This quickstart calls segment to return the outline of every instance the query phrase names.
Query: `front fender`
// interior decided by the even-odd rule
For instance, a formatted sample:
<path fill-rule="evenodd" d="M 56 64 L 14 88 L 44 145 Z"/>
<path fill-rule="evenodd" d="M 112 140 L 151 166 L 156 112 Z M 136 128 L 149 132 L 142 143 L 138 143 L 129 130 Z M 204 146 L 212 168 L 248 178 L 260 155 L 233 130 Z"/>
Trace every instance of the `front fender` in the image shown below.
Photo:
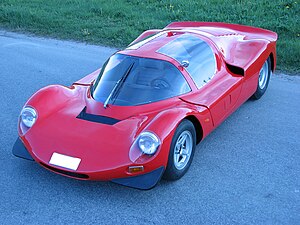
<path fill-rule="evenodd" d="M 154 132 L 160 137 L 164 140 L 168 138 L 172 137 L 177 127 L 182 120 L 186 118 L 190 119 L 193 117 L 194 120 L 191 122 L 198 122 L 199 127 L 195 127 L 198 132 L 200 128 L 202 133 L 202 138 L 206 137 L 215 127 L 214 126 L 211 114 L 208 108 L 203 106 L 197 105 L 190 103 L 186 102 L 178 107 L 165 110 L 157 114 L 152 120 L 143 130 L 145 131 L 149 130 Z"/>
<path fill-rule="evenodd" d="M 156 133 L 163 141 L 171 136 L 172 137 L 177 127 L 182 120 L 187 117 L 187 116 L 196 114 L 196 113 L 193 109 L 187 108 L 171 108 L 173 109 L 168 109 L 161 112 L 156 115 L 149 124 L 145 127 L 144 131 L 152 131 Z"/>
<path fill-rule="evenodd" d="M 70 87 L 66 87 L 58 85 L 51 85 L 41 89 L 31 96 L 24 106 L 30 106 L 34 108 L 37 112 L 38 116 L 36 123 L 40 123 L 46 119 L 54 113 L 60 110 L 70 103 L 74 106 L 78 106 L 79 110 L 78 115 L 84 104 L 84 96 L 83 92 L 86 92 L 85 87 L 77 86 L 75 85 Z M 19 134 L 22 135 L 22 134 L 19 129 Z"/>
<path fill-rule="evenodd" d="M 166 167 L 168 160 L 169 152 L 173 136 L 178 126 L 182 120 L 189 116 L 193 115 L 193 116 L 197 114 L 197 111 L 191 107 L 187 107 L 191 105 L 185 105 L 185 107 L 178 107 L 164 110 L 156 115 L 148 124 L 142 131 L 150 131 L 155 133 L 160 139 L 162 143 L 161 146 L 156 154 L 156 162 Z"/>

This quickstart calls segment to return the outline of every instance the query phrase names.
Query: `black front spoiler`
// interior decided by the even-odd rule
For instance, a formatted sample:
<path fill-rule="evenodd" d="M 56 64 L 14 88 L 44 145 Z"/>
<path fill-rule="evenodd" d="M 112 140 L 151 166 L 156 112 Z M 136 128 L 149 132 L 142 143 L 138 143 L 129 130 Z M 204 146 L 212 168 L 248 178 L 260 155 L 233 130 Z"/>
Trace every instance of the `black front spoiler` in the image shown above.
<path fill-rule="evenodd" d="M 130 187 L 139 189 L 146 190 L 153 188 L 158 182 L 161 178 L 163 174 L 164 170 L 163 166 L 146 174 L 141 175 L 137 176 L 128 177 L 124 178 L 120 178 L 111 180 L 113 182 L 122 185 Z M 34 161 L 34 160 L 28 152 L 20 138 L 18 138 L 15 143 L 13 147 L 12 153 L 16 156 L 25 159 L 29 160 Z"/>
<path fill-rule="evenodd" d="M 29 153 L 25 147 L 23 143 L 20 138 L 18 138 L 15 143 L 13 147 L 12 153 L 16 156 L 21 158 L 29 160 L 34 161 L 34 160 Z"/>
<path fill-rule="evenodd" d="M 113 179 L 112 182 L 126 186 L 139 189 L 146 190 L 153 188 L 158 182 L 161 178 L 163 174 L 164 170 L 164 167 L 162 166 L 157 169 L 150 172 L 149 173 L 137 176 L 122 178 L 117 179 Z"/>

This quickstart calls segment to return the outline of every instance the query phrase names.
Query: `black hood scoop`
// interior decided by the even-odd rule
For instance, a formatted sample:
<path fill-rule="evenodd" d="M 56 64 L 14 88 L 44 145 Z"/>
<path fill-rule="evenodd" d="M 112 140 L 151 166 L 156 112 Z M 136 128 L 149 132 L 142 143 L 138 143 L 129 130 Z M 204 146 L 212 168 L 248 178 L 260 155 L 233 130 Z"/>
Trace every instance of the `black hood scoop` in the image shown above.
<path fill-rule="evenodd" d="M 76 118 L 88 121 L 104 124 L 111 125 L 113 125 L 121 121 L 121 120 L 116 119 L 114 118 L 98 115 L 90 114 L 86 112 L 86 107 L 84 107 L 82 111 L 80 113 Z"/>

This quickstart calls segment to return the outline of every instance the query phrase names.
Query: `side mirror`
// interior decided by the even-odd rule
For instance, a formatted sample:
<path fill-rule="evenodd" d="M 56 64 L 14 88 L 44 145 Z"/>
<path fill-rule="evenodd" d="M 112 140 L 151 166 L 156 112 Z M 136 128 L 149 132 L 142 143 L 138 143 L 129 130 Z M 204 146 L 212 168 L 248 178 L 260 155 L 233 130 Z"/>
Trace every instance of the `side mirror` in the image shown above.
<path fill-rule="evenodd" d="M 181 66 L 185 68 L 187 68 L 189 65 L 189 61 L 188 60 L 184 60 L 181 62 Z"/>

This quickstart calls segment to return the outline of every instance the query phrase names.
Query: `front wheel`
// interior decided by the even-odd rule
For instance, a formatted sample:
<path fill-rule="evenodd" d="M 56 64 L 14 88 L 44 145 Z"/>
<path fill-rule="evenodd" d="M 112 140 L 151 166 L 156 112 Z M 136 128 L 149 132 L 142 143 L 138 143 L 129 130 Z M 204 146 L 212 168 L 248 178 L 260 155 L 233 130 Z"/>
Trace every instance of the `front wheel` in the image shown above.
<path fill-rule="evenodd" d="M 265 62 L 262 67 L 260 71 L 258 80 L 257 89 L 255 93 L 253 94 L 252 98 L 257 100 L 261 98 L 265 92 L 268 86 L 271 74 L 271 63 L 270 56 Z"/>
<path fill-rule="evenodd" d="M 187 172 L 189 168 L 193 158 L 196 145 L 196 133 L 195 128 L 192 122 L 188 120 L 183 120 L 178 126 L 172 139 L 171 147 L 170 148 L 168 162 L 167 167 L 164 173 L 163 178 L 167 180 L 178 180 Z"/>

